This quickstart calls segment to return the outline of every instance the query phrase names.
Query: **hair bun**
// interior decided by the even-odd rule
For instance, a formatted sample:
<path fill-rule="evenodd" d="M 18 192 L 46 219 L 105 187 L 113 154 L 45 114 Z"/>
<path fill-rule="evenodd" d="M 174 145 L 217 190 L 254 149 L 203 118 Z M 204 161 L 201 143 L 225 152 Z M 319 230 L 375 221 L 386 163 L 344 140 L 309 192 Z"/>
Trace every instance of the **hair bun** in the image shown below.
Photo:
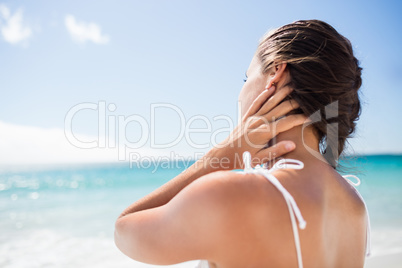
<path fill-rule="evenodd" d="M 313 125 L 320 143 L 320 149 L 327 161 L 335 168 L 340 155 L 343 151 L 346 139 L 355 132 L 356 122 L 360 115 L 361 108 L 358 91 L 362 84 L 362 69 L 353 53 L 353 49 L 349 40 L 340 34 L 331 26 L 323 21 L 315 20 L 306 20 L 285 25 L 266 35 L 261 41 L 258 48 L 258 55 L 260 59 L 263 73 L 268 73 L 276 60 L 286 62 L 290 77 L 289 86 L 293 88 L 291 96 L 299 105 L 302 111 L 306 116 L 310 116 L 320 111 L 321 119 Z M 337 111 L 336 116 L 328 117 L 326 112 L 328 105 L 337 102 Z M 333 127 L 335 121 L 337 128 Z"/>

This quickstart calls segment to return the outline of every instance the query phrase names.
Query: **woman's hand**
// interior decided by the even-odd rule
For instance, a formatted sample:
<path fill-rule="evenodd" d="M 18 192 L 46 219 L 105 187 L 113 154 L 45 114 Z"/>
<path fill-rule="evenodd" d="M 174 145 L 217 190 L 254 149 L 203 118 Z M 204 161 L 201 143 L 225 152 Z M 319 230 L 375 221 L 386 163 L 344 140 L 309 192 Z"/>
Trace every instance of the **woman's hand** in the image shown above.
<path fill-rule="evenodd" d="M 223 181 L 224 174 L 212 172 L 218 170 L 243 168 L 242 161 L 242 155 L 244 151 L 250 151 L 252 159 L 252 165 L 269 161 L 294 149 L 295 145 L 290 142 L 281 142 L 272 147 L 266 147 L 267 143 L 278 134 L 304 122 L 306 118 L 302 115 L 291 115 L 284 118 L 289 112 L 298 107 L 296 103 L 291 101 L 281 101 L 291 92 L 290 88 L 284 87 L 273 96 L 274 88 L 261 93 L 252 104 L 240 123 L 224 142 L 210 150 L 206 155 L 177 176 L 146 196 L 135 202 L 124 210 L 116 222 L 115 241 L 118 248 L 128 256 L 141 261 L 158 264 L 170 264 L 193 259 L 207 258 L 214 256 L 216 248 L 211 248 L 210 242 L 214 240 L 224 241 L 220 236 L 222 227 L 213 227 L 210 220 L 203 223 L 204 219 L 219 219 L 222 215 L 222 210 L 215 208 L 211 210 L 211 205 L 222 204 L 221 208 L 227 212 L 227 207 L 222 198 L 221 192 L 216 192 L 216 181 Z M 222 220 L 215 220 L 218 225 Z M 199 183 L 192 184 L 196 179 Z M 209 178 L 203 177 L 209 174 Z"/>
<path fill-rule="evenodd" d="M 295 101 L 289 100 L 280 103 L 292 90 L 290 87 L 282 87 L 274 96 L 275 87 L 263 91 L 254 101 L 246 113 L 243 117 L 241 122 L 225 140 L 210 150 L 204 157 L 203 162 L 214 170 L 220 170 L 243 169 L 242 155 L 244 151 L 250 151 L 253 166 L 267 162 L 283 155 L 295 149 L 295 144 L 290 141 L 282 141 L 271 147 L 267 147 L 268 142 L 278 134 L 299 125 L 303 124 L 307 119 L 304 115 L 298 114 L 286 116 L 289 112 L 299 107 Z"/>

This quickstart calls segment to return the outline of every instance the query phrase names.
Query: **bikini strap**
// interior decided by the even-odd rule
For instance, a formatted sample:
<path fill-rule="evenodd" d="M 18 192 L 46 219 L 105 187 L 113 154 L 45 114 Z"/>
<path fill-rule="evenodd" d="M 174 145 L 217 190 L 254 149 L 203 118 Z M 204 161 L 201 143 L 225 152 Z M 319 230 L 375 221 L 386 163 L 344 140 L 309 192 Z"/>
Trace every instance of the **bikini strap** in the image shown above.
<path fill-rule="evenodd" d="M 271 169 L 265 169 L 262 165 L 258 165 L 253 169 L 251 166 L 251 154 L 246 150 L 243 154 L 244 169 L 244 173 L 251 173 L 260 174 L 264 176 L 268 180 L 281 192 L 287 204 L 290 216 L 293 231 L 297 257 L 298 263 L 298 267 L 302 268 L 303 267 L 301 251 L 300 240 L 297 225 L 295 218 L 295 215 L 299 223 L 299 229 L 305 229 L 306 223 L 294 199 L 291 194 L 287 191 L 272 173 L 273 171 L 281 169 L 301 169 L 305 166 L 301 161 L 292 159 L 282 159 L 275 163 Z"/>
<path fill-rule="evenodd" d="M 281 169 L 295 169 L 299 170 L 304 168 L 304 163 L 298 160 L 292 159 L 280 159 L 280 160 L 276 162 L 272 168 L 268 170 L 271 174 L 274 171 Z M 246 150 L 243 154 L 243 160 L 245 168 L 244 169 L 245 172 L 253 170 L 251 166 L 251 154 L 247 151 Z M 257 165 L 254 169 L 259 169 L 264 168 L 262 169 L 267 170 L 261 165 Z M 352 176 L 354 175 L 349 175 Z"/>
<path fill-rule="evenodd" d="M 306 222 L 303 217 L 294 199 L 291 194 L 287 191 L 277 179 L 277 178 L 270 173 L 280 169 L 294 169 L 299 170 L 303 168 L 304 166 L 303 162 L 293 159 L 282 159 L 276 162 L 271 169 L 265 169 L 262 165 L 258 165 L 254 168 L 251 167 L 251 155 L 247 150 L 243 154 L 244 169 L 244 173 L 258 173 L 263 175 L 281 192 L 285 199 L 290 203 L 291 207 L 299 222 L 299 228 L 304 229 L 306 225 Z"/>

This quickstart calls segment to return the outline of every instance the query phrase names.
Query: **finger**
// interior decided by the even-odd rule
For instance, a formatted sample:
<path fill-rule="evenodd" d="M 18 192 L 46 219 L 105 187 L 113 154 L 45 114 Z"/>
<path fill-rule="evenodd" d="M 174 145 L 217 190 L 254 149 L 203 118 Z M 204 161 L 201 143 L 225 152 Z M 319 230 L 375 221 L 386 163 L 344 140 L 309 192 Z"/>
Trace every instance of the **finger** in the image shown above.
<path fill-rule="evenodd" d="M 268 113 L 264 115 L 257 115 L 249 117 L 246 121 L 247 122 L 249 127 L 252 128 L 256 128 L 263 124 L 266 124 L 274 121 L 284 116 L 293 110 L 299 108 L 299 104 L 295 101 L 291 99 L 281 103 L 277 106 L 273 108 L 273 110 Z"/>
<path fill-rule="evenodd" d="M 282 87 L 281 90 L 277 91 L 275 95 L 274 95 L 266 101 L 258 111 L 257 115 L 261 115 L 266 114 L 272 110 L 275 107 L 288 95 L 292 92 L 292 88 L 285 86 L 286 87 Z"/>
<path fill-rule="evenodd" d="M 269 122 L 264 118 L 260 118 L 252 124 L 249 128 L 248 136 L 250 140 L 252 140 L 254 144 L 261 144 L 265 143 L 269 140 L 276 136 L 280 133 L 284 132 L 296 126 L 306 123 L 310 124 L 311 121 L 303 114 L 297 114 L 284 117 L 274 122 Z"/>
<path fill-rule="evenodd" d="M 271 122 L 279 118 L 284 116 L 293 110 L 299 108 L 299 104 L 295 101 L 291 99 L 281 103 L 277 106 L 271 111 L 265 115 L 264 116 L 265 118 Z"/>
<path fill-rule="evenodd" d="M 247 146 L 248 147 L 253 149 L 254 150 L 259 150 L 265 147 L 267 142 L 271 139 L 270 136 L 269 131 L 267 132 L 259 129 L 252 130 L 247 133 L 244 137 L 244 141 Z"/>
<path fill-rule="evenodd" d="M 291 141 L 281 141 L 273 146 L 259 150 L 255 155 L 255 158 L 260 159 L 261 163 L 265 163 L 280 157 L 294 150 L 296 147 L 295 143 Z"/>
<path fill-rule="evenodd" d="M 268 116 L 252 116 L 245 120 L 245 128 L 250 129 L 256 129 L 262 126 L 263 125 L 267 125 L 272 122 L 276 120 L 278 118 L 274 118 L 270 121 L 269 122 Z"/>
<path fill-rule="evenodd" d="M 248 121 L 247 121 L 249 129 L 250 128 L 257 128 L 263 124 L 267 124 L 276 120 L 284 116 L 293 110 L 299 108 L 299 104 L 296 101 L 292 100 L 288 100 L 286 101 L 281 103 L 270 112 L 269 113 L 262 116 L 255 116 L 249 117 Z"/>
<path fill-rule="evenodd" d="M 299 108 L 299 104 L 296 101 L 292 100 L 288 100 L 281 103 L 268 113 L 264 115 L 257 115 L 249 117 L 247 121 L 247 126 L 252 129 L 258 128 L 259 127 L 264 124 L 268 124 L 283 117 L 293 110 Z"/>
<path fill-rule="evenodd" d="M 275 127 L 276 132 L 275 135 L 279 135 L 278 134 L 286 131 L 296 126 L 304 124 L 309 122 L 308 118 L 305 115 L 301 114 L 297 114 L 293 115 L 290 115 L 282 118 L 275 122 Z"/>
<path fill-rule="evenodd" d="M 257 97 L 253 102 L 247 111 L 244 117 L 245 118 L 246 118 L 253 115 L 257 113 L 257 112 L 266 101 L 275 91 L 275 87 L 271 87 L 271 88 L 265 90 L 259 95 Z"/>
<path fill-rule="evenodd" d="M 248 132 L 246 141 L 248 146 L 253 149 L 257 151 L 259 151 L 263 149 L 265 149 L 269 146 L 270 146 L 272 139 L 276 136 L 277 132 L 276 132 L 274 124 L 264 124 L 259 127 Z"/>

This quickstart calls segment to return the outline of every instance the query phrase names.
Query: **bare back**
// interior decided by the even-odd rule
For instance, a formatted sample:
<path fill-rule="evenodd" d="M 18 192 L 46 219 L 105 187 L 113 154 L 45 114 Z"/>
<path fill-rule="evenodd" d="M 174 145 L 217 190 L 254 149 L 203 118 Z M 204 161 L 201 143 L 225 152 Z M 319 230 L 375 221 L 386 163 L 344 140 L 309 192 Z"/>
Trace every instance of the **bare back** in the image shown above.
<path fill-rule="evenodd" d="M 305 229 L 299 231 L 301 249 L 304 267 L 363 267 L 366 245 L 366 215 L 364 203 L 356 193 L 354 188 L 330 166 L 317 160 L 313 163 L 308 163 L 303 170 L 280 170 L 272 173 L 294 198 L 307 224 Z M 248 184 L 240 195 L 246 196 L 252 194 L 248 203 L 243 206 L 256 208 L 237 208 L 238 216 L 242 220 L 235 224 L 232 231 L 232 244 L 227 249 L 226 257 L 218 263 L 210 263 L 210 267 L 222 268 L 231 267 L 297 267 L 297 258 L 289 211 L 283 196 L 263 175 L 246 174 L 243 180 Z M 256 189 L 250 191 L 250 183 Z M 231 176 L 229 171 L 227 176 Z"/>

